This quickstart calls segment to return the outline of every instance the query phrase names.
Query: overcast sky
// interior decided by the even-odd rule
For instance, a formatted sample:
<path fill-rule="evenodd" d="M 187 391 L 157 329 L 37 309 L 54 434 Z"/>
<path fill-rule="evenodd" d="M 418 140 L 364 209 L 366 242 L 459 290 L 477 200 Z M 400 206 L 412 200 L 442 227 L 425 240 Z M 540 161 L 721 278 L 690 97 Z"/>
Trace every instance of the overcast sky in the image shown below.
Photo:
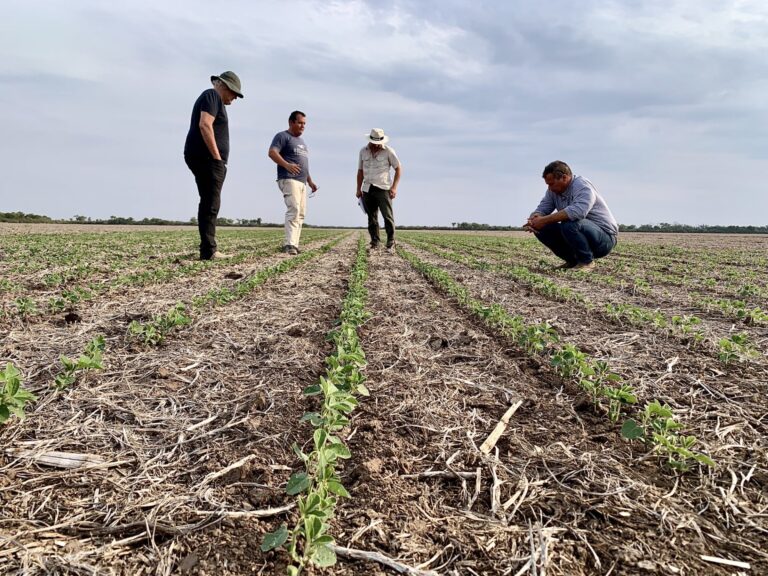
<path fill-rule="evenodd" d="M 768 67 L 768 3 L 763 0 L 583 0 L 577 3 L 567 0 L 257 1 L 133 0 L 129 2 L 4 0 L 0 25 L 0 107 L 4 112 L 0 137 L 0 211 L 32 212 L 57 218 L 126 216 L 189 220 L 197 211 L 197 191 L 181 155 L 193 104 L 213 75 L 232 69 L 242 78 L 245 97 L 229 106 L 231 151 L 220 216 L 283 222 L 284 206 L 267 153 L 273 134 L 287 128 L 287 115 L 296 108 L 306 112 L 311 174 L 321 189 L 308 203 L 307 223 L 322 225 L 365 225 L 354 198 L 358 151 L 371 127 L 384 127 L 403 164 L 403 177 L 395 205 L 396 222 L 405 225 L 446 225 L 462 221 L 519 226 L 543 195 L 542 167 L 559 158 L 595 184 L 620 223 L 768 224 Z"/>

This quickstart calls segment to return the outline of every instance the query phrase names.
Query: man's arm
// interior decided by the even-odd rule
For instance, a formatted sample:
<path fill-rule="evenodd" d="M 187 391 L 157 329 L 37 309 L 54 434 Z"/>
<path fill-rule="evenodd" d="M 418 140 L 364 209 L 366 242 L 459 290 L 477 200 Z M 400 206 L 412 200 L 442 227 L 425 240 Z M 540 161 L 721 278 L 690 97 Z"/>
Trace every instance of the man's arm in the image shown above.
<path fill-rule="evenodd" d="M 290 173 L 294 175 L 299 174 L 301 170 L 300 166 L 296 164 L 287 162 L 281 155 L 278 149 L 270 147 L 268 154 L 269 158 L 273 160 L 277 164 L 285 169 Z"/>
<path fill-rule="evenodd" d="M 202 138 L 213 158 L 215 160 L 221 161 L 222 159 L 216 143 L 213 125 L 215 117 L 209 113 L 204 111 L 201 111 L 198 125 L 201 133 Z"/>
<path fill-rule="evenodd" d="M 526 231 L 533 232 L 537 231 L 547 224 L 553 222 L 559 221 L 567 219 L 567 213 L 563 219 L 563 212 L 553 212 L 556 208 L 552 192 L 547 190 L 542 199 L 537 207 L 530 215 L 523 227 Z M 545 220 L 543 219 L 560 214 L 557 220 Z"/>
<path fill-rule="evenodd" d="M 361 198 L 363 193 L 362 192 L 362 185 L 364 177 L 364 174 L 362 169 L 358 169 L 357 174 L 356 198 Z"/>
<path fill-rule="evenodd" d="M 393 183 L 390 189 L 389 194 L 391 199 L 395 198 L 397 194 L 397 188 L 401 177 L 402 169 L 402 165 L 398 165 L 395 169 Z"/>
<path fill-rule="evenodd" d="M 549 224 L 569 220 L 571 219 L 565 210 L 561 210 L 545 216 L 535 213 L 529 218 L 525 228 L 529 227 L 535 231 L 539 231 L 545 226 Z"/>
<path fill-rule="evenodd" d="M 313 180 L 310 175 L 307 175 L 307 182 L 309 185 L 313 193 L 317 191 L 318 187 Z"/>
<path fill-rule="evenodd" d="M 592 209 L 596 200 L 596 194 L 592 188 L 587 185 L 573 192 L 571 203 L 562 210 L 566 212 L 571 220 L 581 220 L 585 218 Z"/>

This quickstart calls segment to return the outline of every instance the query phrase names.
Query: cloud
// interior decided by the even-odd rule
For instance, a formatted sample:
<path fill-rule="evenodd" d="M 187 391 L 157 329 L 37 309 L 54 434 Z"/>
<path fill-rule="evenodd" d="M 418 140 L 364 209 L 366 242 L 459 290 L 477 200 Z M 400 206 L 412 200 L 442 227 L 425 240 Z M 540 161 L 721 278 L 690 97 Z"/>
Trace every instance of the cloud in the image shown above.
<path fill-rule="evenodd" d="M 768 168 L 766 137 L 757 127 L 766 125 L 766 58 L 768 7 L 758 1 L 724 0 L 708 2 L 705 10 L 682 1 L 633 3 L 587 0 L 576 7 L 562 0 L 522 5 L 488 0 L 468 3 L 459 0 L 227 2 L 213 6 L 203 1 L 138 2 L 111 5 L 89 0 L 41 3 L 9 0 L 0 27 L 0 106 L 9 112 L 1 152 L 10 168 L 0 185 L 0 208 L 68 217 L 74 215 L 188 218 L 196 212 L 194 184 L 180 156 L 193 102 L 214 74 L 230 68 L 241 76 L 246 97 L 230 107 L 232 151 L 221 215 L 280 221 L 284 209 L 274 183 L 274 164 L 265 157 L 268 145 L 294 108 L 307 112 L 312 171 L 322 190 L 310 204 L 309 223 L 362 225 L 353 200 L 357 152 L 371 126 L 385 127 L 404 164 L 404 177 L 395 209 L 402 224 L 443 224 L 468 219 L 496 224 L 519 223 L 542 193 L 540 169 L 553 158 L 564 159 L 598 185 L 621 222 L 677 221 L 690 223 L 761 224 L 768 200 L 748 194 L 736 180 L 748 170 L 758 174 Z"/>

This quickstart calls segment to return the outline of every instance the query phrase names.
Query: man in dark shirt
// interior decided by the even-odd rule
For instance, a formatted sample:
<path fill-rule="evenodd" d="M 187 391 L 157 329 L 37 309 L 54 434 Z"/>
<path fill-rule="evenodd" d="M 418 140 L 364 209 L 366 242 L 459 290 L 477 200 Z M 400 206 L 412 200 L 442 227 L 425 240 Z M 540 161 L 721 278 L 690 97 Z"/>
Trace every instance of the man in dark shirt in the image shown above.
<path fill-rule="evenodd" d="M 198 225 L 200 236 L 200 260 L 222 259 L 232 257 L 217 250 L 216 236 L 216 223 L 220 205 L 222 185 L 226 176 L 229 145 L 228 117 L 225 106 L 229 105 L 237 98 L 243 98 L 240 79 L 234 72 L 228 71 L 218 76 L 211 76 L 212 88 L 203 92 L 194 104 L 184 150 L 185 162 L 194 175 L 200 199 L 198 210 Z"/>

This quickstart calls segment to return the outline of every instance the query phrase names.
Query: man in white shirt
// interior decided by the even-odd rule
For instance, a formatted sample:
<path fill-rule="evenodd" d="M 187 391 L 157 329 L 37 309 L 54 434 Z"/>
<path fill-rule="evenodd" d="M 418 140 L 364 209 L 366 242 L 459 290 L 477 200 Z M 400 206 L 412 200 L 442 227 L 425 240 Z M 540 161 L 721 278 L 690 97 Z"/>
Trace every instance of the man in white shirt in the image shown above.
<path fill-rule="evenodd" d="M 357 175 L 356 197 L 361 198 L 368 217 L 368 228 L 371 239 L 370 248 L 377 249 L 380 243 L 378 215 L 380 209 L 384 220 L 387 237 L 386 246 L 388 250 L 395 246 L 395 227 L 393 215 L 392 202 L 396 196 L 402 168 L 394 149 L 386 145 L 389 140 L 383 129 L 373 128 L 368 136 L 368 145 L 360 150 Z M 394 169 L 394 178 L 390 180 L 390 169 Z"/>

